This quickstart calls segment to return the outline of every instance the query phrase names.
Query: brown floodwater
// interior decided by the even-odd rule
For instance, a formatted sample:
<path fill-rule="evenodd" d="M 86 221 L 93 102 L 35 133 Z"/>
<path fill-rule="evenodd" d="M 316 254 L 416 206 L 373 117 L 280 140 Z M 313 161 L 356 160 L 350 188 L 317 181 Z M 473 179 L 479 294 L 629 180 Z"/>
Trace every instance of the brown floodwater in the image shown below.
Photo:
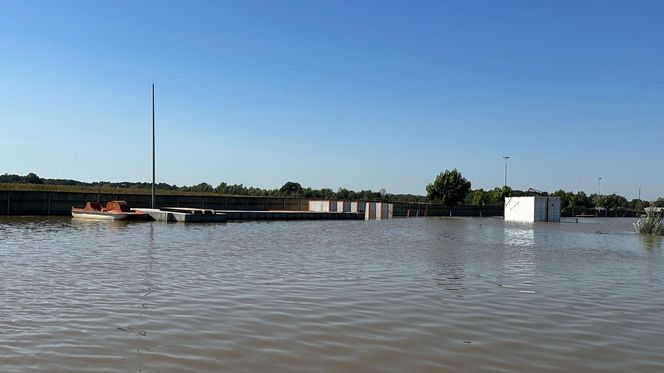
<path fill-rule="evenodd" d="M 574 223 L 513 224 L 490 218 L 421 218 L 384 221 L 332 221 L 208 224 L 123 223 L 74 221 L 69 218 L 30 218 L 0 218 L 0 371 L 96 372 L 315 371 L 395 371 L 545 371 L 664 371 L 664 246 L 660 238 L 643 239 L 632 232 L 633 219 L 589 219 Z"/>

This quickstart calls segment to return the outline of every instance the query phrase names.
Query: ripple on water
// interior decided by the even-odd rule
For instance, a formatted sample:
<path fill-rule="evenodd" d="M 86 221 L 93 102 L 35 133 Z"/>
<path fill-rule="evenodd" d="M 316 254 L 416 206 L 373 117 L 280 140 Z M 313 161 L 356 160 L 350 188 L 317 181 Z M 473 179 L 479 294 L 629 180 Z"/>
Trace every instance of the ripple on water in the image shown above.
<path fill-rule="evenodd" d="M 664 371 L 664 324 L 660 315 L 664 305 L 662 246 L 631 234 L 631 219 L 594 219 L 576 224 L 510 224 L 497 219 L 436 218 L 367 222 L 345 221 L 183 225 L 154 223 L 124 224 L 73 221 L 65 218 L 4 219 L 0 224 L 0 360 L 4 371 L 240 371 L 480 371 Z"/>

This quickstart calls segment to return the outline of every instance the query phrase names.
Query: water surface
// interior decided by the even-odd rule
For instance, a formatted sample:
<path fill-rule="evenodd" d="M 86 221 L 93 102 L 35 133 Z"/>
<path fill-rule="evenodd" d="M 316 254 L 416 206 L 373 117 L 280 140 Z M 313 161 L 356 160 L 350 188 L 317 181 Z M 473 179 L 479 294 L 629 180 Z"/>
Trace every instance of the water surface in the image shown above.
<path fill-rule="evenodd" d="M 424 218 L 383 221 L 333 221 L 207 224 L 81 222 L 65 218 L 0 218 L 0 370 L 4 372 L 43 371 L 116 372 L 211 371 L 612 371 L 664 371 L 664 257 L 662 240 L 641 238 L 632 233 L 632 219 L 589 219 L 574 223 L 511 224 L 492 218 Z"/>

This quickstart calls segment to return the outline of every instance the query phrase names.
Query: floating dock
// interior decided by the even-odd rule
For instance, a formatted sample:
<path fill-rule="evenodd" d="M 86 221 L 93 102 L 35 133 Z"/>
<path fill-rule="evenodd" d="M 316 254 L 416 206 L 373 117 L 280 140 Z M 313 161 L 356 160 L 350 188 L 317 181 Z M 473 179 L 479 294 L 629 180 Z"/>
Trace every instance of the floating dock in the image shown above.
<path fill-rule="evenodd" d="M 217 213 L 225 214 L 228 221 L 242 221 L 265 220 L 363 220 L 364 216 L 356 213 L 342 212 L 321 212 L 299 211 L 270 211 L 272 210 L 264 211 L 228 210 L 216 210 Z"/>
<path fill-rule="evenodd" d="M 136 209 L 148 213 L 155 221 L 176 222 L 214 222 L 218 223 L 227 221 L 226 215 L 222 213 L 218 213 L 213 210 L 208 209 L 184 208 L 177 207 L 173 208 L 166 207 L 157 209 L 146 208 Z"/>
<path fill-rule="evenodd" d="M 365 216 L 357 213 L 339 212 L 282 211 L 218 210 L 178 207 L 166 207 L 158 209 L 142 208 L 135 209 L 148 213 L 155 221 L 174 222 L 211 222 L 218 223 L 230 221 L 261 221 L 284 220 L 363 220 Z"/>

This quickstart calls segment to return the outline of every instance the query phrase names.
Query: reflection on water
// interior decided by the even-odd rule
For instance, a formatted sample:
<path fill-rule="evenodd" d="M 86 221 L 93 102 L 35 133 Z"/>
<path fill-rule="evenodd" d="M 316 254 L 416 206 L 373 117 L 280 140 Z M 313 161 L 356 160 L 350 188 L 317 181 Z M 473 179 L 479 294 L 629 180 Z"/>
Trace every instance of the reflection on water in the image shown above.
<path fill-rule="evenodd" d="M 514 223 L 506 222 L 504 230 L 504 241 L 505 245 L 509 246 L 520 247 L 531 247 L 535 244 L 534 240 L 535 234 L 534 224 L 522 223 Z"/>
<path fill-rule="evenodd" d="M 177 224 L 76 221 L 66 218 L 4 218 L 0 218 L 0 369 L 11 372 L 36 371 L 155 371 L 664 371 L 664 352 L 664 257 L 661 238 L 635 236 L 631 229 L 632 219 L 584 219 L 577 223 L 510 224 L 498 219 L 430 218 L 365 221 L 291 222 L 187 225 Z"/>
<path fill-rule="evenodd" d="M 138 223 L 129 221 L 115 220 L 105 221 L 82 219 L 71 219 L 70 227 L 77 229 L 86 231 L 97 232 L 115 231 L 118 232 L 128 228 L 132 225 Z"/>
<path fill-rule="evenodd" d="M 504 262 L 505 268 L 505 272 L 518 279 L 518 282 L 511 284 L 503 284 L 503 286 L 512 287 L 521 292 L 534 292 L 531 288 L 533 278 L 535 274 L 535 233 L 536 231 L 534 223 L 518 223 L 506 222 L 504 230 L 504 248 L 507 256 Z"/>
<path fill-rule="evenodd" d="M 664 237 L 659 235 L 640 235 L 639 237 L 644 247 L 650 250 L 652 250 L 661 249 L 663 245 L 664 239 Z"/>

